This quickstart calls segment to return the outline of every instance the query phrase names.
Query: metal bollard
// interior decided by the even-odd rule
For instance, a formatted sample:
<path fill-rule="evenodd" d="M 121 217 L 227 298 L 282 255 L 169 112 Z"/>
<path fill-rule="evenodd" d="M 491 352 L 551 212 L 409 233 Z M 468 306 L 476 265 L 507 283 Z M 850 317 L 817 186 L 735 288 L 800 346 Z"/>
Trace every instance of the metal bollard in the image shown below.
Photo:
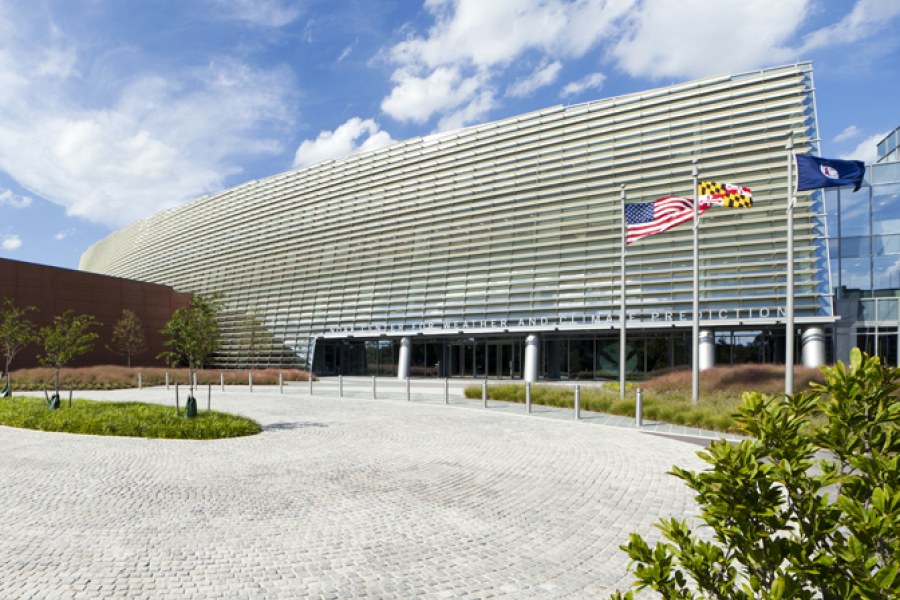
<path fill-rule="evenodd" d="M 169 375 L 166 371 L 165 376 L 165 380 L 166 390 L 169 390 Z"/>
<path fill-rule="evenodd" d="M 342 376 L 343 375 L 339 374 L 339 380 L 338 378 L 339 388 L 339 397 L 343 397 L 343 383 Z"/>
<path fill-rule="evenodd" d="M 225 390 L 225 384 L 224 377 L 224 373 L 220 373 L 220 375 L 221 391 L 224 392 Z"/>
<path fill-rule="evenodd" d="M 643 426 L 642 407 L 643 396 L 641 388 L 637 388 L 636 393 L 635 421 L 636 427 L 640 428 Z"/>
<path fill-rule="evenodd" d="M 449 404 L 449 378 L 445 378 L 444 383 L 444 402 L 445 404 Z"/>
<path fill-rule="evenodd" d="M 253 386 L 252 373 L 248 373 L 249 383 L 249 390 L 252 394 L 253 388 Z"/>
<path fill-rule="evenodd" d="M 576 385 L 574 393 L 574 417 L 576 420 L 580 420 L 580 385 Z"/>
<path fill-rule="evenodd" d="M 411 387 L 410 380 L 408 377 L 406 380 L 406 399 L 408 402 L 411 401 L 410 388 Z"/>
<path fill-rule="evenodd" d="M 373 382 L 372 387 L 373 399 L 377 399 L 377 376 L 373 375 Z"/>
<path fill-rule="evenodd" d="M 140 373 L 139 372 L 138 377 L 139 390 L 142 390 L 142 373 Z"/>
<path fill-rule="evenodd" d="M 532 411 L 532 397 L 531 382 L 526 382 L 526 411 L 529 415 Z"/>
<path fill-rule="evenodd" d="M 482 388 L 482 392 L 483 408 L 488 408 L 487 389 L 487 383 L 486 379 L 483 383 Z"/>
<path fill-rule="evenodd" d="M 283 393 L 283 374 L 279 373 L 279 383 L 280 393 L 284 394 Z"/>
<path fill-rule="evenodd" d="M 211 384 L 208 384 L 208 415 L 211 414 Z"/>
<path fill-rule="evenodd" d="M 179 402 L 179 385 L 177 381 L 175 385 L 176 399 L 176 416 L 178 416 L 180 411 Z"/>
<path fill-rule="evenodd" d="M 311 397 L 313 394 L 313 375 L 311 369 L 308 371 L 309 391 Z"/>

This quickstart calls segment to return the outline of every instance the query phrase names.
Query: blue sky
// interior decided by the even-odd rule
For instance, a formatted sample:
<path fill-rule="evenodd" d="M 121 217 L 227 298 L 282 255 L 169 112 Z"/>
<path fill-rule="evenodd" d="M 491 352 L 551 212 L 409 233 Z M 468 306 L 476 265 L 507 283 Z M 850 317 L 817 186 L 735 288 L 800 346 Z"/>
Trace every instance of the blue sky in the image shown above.
<path fill-rule="evenodd" d="M 503 118 L 551 106 L 624 94 L 698 78 L 812 59 L 824 156 L 874 160 L 876 140 L 900 124 L 900 0 L 397 0 L 127 0 L 0 0 L 0 253 L 2 257 L 73 268 L 88 246 L 119 227 L 196 197 L 332 157 L 368 150 L 413 137 Z"/>

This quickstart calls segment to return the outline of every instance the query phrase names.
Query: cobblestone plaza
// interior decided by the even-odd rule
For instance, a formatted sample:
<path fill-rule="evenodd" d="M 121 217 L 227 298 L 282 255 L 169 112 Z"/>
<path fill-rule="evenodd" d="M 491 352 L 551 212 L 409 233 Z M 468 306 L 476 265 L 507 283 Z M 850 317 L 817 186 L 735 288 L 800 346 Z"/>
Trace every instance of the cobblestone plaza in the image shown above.
<path fill-rule="evenodd" d="M 630 585 L 627 556 L 618 549 L 632 531 L 656 538 L 655 522 L 662 517 L 688 517 L 694 508 L 691 492 L 667 472 L 673 464 L 699 470 L 698 446 L 623 428 L 542 417 L 545 406 L 526 416 L 521 405 L 487 410 L 466 406 L 457 389 L 450 406 L 425 402 L 441 395 L 373 400 L 364 389 L 347 388 L 352 398 L 309 395 L 303 386 L 288 386 L 282 396 L 273 388 L 212 393 L 213 408 L 249 415 L 266 428 L 259 436 L 208 442 L 69 435 L 0 427 L 0 478 L 4 482 L 0 512 L 0 598 L 192 598 L 595 598 Z M 96 399 L 134 399 L 174 403 L 174 391 L 146 390 L 80 393 Z"/>

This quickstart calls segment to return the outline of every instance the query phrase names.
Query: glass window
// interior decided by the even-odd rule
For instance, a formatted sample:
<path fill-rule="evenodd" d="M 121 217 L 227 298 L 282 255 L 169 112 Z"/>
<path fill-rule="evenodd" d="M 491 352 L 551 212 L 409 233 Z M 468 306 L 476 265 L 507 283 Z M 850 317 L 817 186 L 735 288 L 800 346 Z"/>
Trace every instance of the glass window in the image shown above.
<path fill-rule="evenodd" d="M 827 235 L 833 238 L 839 236 L 838 229 L 838 195 L 836 189 L 827 189 L 824 194 L 825 209 L 827 217 L 828 232 Z"/>
<path fill-rule="evenodd" d="M 842 257 L 854 257 L 867 256 L 871 254 L 871 237 L 852 237 L 850 238 L 842 238 L 840 246 L 840 252 Z"/>
<path fill-rule="evenodd" d="M 875 183 L 888 183 L 900 181 L 900 162 L 887 162 L 878 165 L 874 165 L 870 168 L 873 171 L 872 178 Z M 897 152 L 895 151 L 893 157 L 887 160 L 897 160 Z"/>
<path fill-rule="evenodd" d="M 870 229 L 869 188 L 864 187 L 854 194 L 849 188 L 840 189 L 840 231 L 842 237 L 869 235 Z"/>
<path fill-rule="evenodd" d="M 896 321 L 898 317 L 898 301 L 895 299 L 882 299 L 878 301 L 878 315 L 879 321 Z"/>
<path fill-rule="evenodd" d="M 829 250 L 829 258 L 836 258 L 840 256 L 840 240 L 835 238 L 828 240 Z"/>
<path fill-rule="evenodd" d="M 867 296 L 871 289 L 871 267 L 869 258 L 858 258 L 856 259 L 845 259 L 841 261 L 841 288 L 850 295 L 841 297 L 859 297 L 858 292 L 864 292 Z M 853 294 L 854 290 L 858 294 Z"/>
<path fill-rule="evenodd" d="M 831 277 L 831 281 L 833 288 L 838 288 L 840 285 L 840 271 L 841 265 L 839 259 L 832 259 L 830 262 Z"/>
<path fill-rule="evenodd" d="M 877 291 L 900 290 L 900 256 L 881 256 L 873 258 L 873 290 Z"/>
<path fill-rule="evenodd" d="M 858 310 L 857 319 L 864 321 L 876 321 L 876 300 L 861 300 L 858 305 Z"/>
<path fill-rule="evenodd" d="M 873 236 L 873 253 L 877 255 L 881 255 L 900 254 L 900 234 L 895 235 Z"/>
<path fill-rule="evenodd" d="M 900 184 L 880 185 L 873 187 L 872 212 L 873 233 L 879 234 L 884 233 L 889 234 L 900 233 Z"/>
<path fill-rule="evenodd" d="M 886 139 L 877 145 L 877 154 L 879 158 L 884 157 L 887 152 L 886 147 L 887 141 Z"/>

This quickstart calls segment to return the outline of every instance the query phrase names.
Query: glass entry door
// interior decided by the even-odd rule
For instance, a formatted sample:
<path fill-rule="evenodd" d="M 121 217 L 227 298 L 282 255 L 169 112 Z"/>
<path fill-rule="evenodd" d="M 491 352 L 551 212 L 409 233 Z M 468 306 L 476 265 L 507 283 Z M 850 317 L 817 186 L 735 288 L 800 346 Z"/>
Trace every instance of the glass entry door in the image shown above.
<path fill-rule="evenodd" d="M 516 363 L 514 353 L 514 345 L 511 343 L 489 343 L 487 347 L 488 371 L 488 377 L 503 378 L 514 378 L 516 374 Z"/>

